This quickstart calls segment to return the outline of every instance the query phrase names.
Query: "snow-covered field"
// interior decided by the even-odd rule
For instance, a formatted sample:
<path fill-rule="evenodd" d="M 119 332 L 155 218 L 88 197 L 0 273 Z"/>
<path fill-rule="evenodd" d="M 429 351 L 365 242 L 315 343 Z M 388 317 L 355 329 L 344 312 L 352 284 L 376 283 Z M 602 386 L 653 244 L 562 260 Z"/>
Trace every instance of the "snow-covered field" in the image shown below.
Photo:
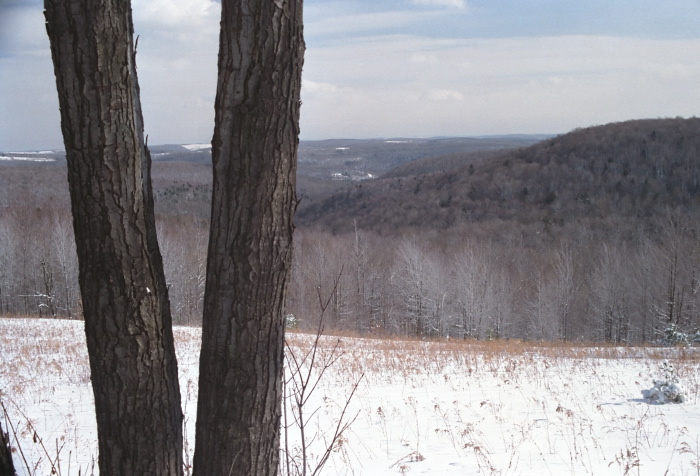
<path fill-rule="evenodd" d="M 354 385 L 359 383 L 342 420 L 352 424 L 335 443 L 323 474 L 338 475 L 432 474 L 437 475 L 497 474 L 532 475 L 589 474 L 700 475 L 700 354 L 694 349 L 591 348 L 529 345 L 513 341 L 493 343 L 453 341 L 431 342 L 323 337 L 313 376 L 318 374 L 326 360 L 337 357 L 304 407 L 309 458 L 312 469 L 329 443 Z M 0 393 L 17 435 L 30 471 L 26 469 L 18 450 L 14 458 L 21 474 L 49 475 L 51 471 L 49 460 L 59 455 L 60 475 L 92 474 L 96 465 L 96 435 L 89 373 L 82 322 L 32 319 L 0 319 Z M 199 328 L 175 328 L 189 455 L 191 461 L 196 409 Z M 651 387 L 663 358 L 674 363 L 688 397 L 684 404 L 652 405 L 641 399 L 641 390 Z M 291 350 L 299 359 L 313 340 L 312 336 L 292 334 L 288 338 Z M 301 442 L 298 429 L 291 423 L 288 431 L 290 456 L 299 461 Z"/>

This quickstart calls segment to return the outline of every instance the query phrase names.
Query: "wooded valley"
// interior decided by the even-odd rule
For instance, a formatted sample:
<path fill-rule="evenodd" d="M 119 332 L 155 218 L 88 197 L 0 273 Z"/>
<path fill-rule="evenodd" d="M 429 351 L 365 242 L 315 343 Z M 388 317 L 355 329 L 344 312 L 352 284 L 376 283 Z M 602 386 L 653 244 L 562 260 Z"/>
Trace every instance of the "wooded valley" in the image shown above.
<path fill-rule="evenodd" d="M 633 343 L 693 339 L 700 325 L 700 118 L 631 121 L 581 129 L 553 138 L 514 137 L 508 138 L 366 141 L 327 141 L 302 144 L 299 157 L 297 226 L 294 263 L 287 304 L 290 326 L 313 328 L 323 313 L 326 329 L 365 334 L 396 334 L 422 337 L 555 339 Z M 2 154 L 25 159 L 0 161 L 0 314 L 80 318 L 77 268 L 68 200 L 65 162 L 59 154 Z M 178 146 L 152 147 L 158 231 L 175 323 L 196 326 L 200 321 L 205 271 L 211 174 L 208 149 L 189 150 Z"/>

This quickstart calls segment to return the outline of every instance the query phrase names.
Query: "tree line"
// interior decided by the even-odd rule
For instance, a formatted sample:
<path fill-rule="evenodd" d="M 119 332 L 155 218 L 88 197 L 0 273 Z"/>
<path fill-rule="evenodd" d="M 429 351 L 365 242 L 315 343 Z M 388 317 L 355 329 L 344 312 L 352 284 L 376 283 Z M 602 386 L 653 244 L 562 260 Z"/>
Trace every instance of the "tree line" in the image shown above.
<path fill-rule="evenodd" d="M 610 342 L 635 344 L 660 342 L 671 325 L 692 336 L 700 327 L 700 234 L 695 217 L 679 210 L 646 221 L 635 233 L 614 231 L 602 236 L 582 226 L 577 231 L 535 242 L 510 236 L 485 236 L 462 230 L 433 235 L 385 236 L 360 230 L 340 235 L 306 229 L 297 230 L 286 307 L 290 325 L 313 330 L 318 323 L 318 294 L 333 297 L 325 314 L 326 330 L 367 334 L 485 339 L 500 338 Z M 68 213 L 37 210 L 0 214 L 0 313 L 7 315 L 36 315 L 67 318 L 81 318 L 75 249 Z M 159 219 L 158 232 L 174 323 L 180 325 L 201 325 L 209 223 L 190 217 L 168 217 Z"/>
<path fill-rule="evenodd" d="M 691 335 L 700 328 L 700 237 L 691 216 L 669 211 L 632 236 L 614 235 L 604 240 L 581 228 L 577 235 L 555 238 L 535 247 L 511 238 L 472 239 L 468 233 L 433 237 L 389 237 L 357 232 L 342 236 L 311 232 L 299 233 L 287 307 L 301 326 L 313 324 L 316 290 L 333 291 L 332 307 L 325 318 L 333 327 L 354 332 L 479 339 L 510 338 L 627 343 L 652 343 L 661 341 L 671 326 Z M 339 279 L 332 290 L 333 278 Z"/>

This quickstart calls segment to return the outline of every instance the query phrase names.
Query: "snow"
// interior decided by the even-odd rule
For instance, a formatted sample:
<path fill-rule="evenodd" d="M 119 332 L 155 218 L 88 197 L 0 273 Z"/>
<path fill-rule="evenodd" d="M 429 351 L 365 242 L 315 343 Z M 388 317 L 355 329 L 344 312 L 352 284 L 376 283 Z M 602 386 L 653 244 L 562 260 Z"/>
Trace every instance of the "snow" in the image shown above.
<path fill-rule="evenodd" d="M 54 158 L 35 157 L 27 156 L 14 156 L 0 155 L 0 161 L 20 161 L 43 162 L 55 162 Z"/>
<path fill-rule="evenodd" d="M 308 421 L 307 434 L 314 435 L 309 457 L 312 468 L 327 446 L 354 385 L 358 384 L 343 419 L 351 425 L 334 447 L 323 474 L 387 475 L 406 474 L 458 475 L 664 474 L 673 475 L 697 475 L 700 462 L 700 356 L 695 349 L 540 346 L 511 342 L 418 341 L 323 337 L 314 376 L 325 362 L 332 362 L 303 409 Z M 15 452 L 19 474 L 49 474 L 48 458 L 60 453 L 61 474 L 89 474 L 97 457 L 93 403 L 82 322 L 76 321 L 26 319 L 0 319 L 0 392 L 30 466 L 38 465 L 35 473 L 27 473 Z M 200 330 L 195 328 L 175 328 L 186 430 L 188 457 L 191 462 L 194 439 Z M 683 404 L 653 405 L 642 398 L 641 390 L 652 385 L 664 358 L 671 362 L 683 384 L 686 400 Z M 288 334 L 289 351 L 299 358 L 312 343 L 312 335 Z M 288 431 L 290 454 L 298 457 L 301 440 L 293 424 Z M 47 449 L 32 441 L 34 429 Z"/>
<path fill-rule="evenodd" d="M 183 145 L 181 146 L 191 151 L 197 151 L 209 148 L 211 148 L 211 144 L 209 143 L 204 143 L 200 144 L 189 144 Z"/>

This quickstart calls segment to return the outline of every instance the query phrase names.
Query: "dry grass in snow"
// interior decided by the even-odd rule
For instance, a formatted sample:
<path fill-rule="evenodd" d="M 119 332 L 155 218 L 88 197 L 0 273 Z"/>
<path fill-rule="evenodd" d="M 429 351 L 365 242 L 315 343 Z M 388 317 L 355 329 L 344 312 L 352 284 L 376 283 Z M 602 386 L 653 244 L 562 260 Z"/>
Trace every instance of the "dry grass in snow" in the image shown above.
<path fill-rule="evenodd" d="M 288 399 L 288 448 L 291 472 L 300 467 L 301 448 L 306 442 L 308 466 L 313 469 L 329 446 L 333 446 L 323 474 L 347 475 L 422 474 L 449 475 L 489 474 L 536 475 L 587 474 L 700 475 L 700 354 L 694 349 L 674 349 L 537 345 L 513 341 L 493 342 L 382 340 L 344 337 L 322 337 L 313 376 L 334 359 L 303 408 L 306 424 L 304 441 L 291 416 L 295 415 L 292 400 Z M 0 393 L 19 440 L 12 443 L 22 450 L 30 470 L 26 469 L 18 450 L 14 457 L 21 474 L 50 474 L 52 465 L 64 475 L 96 473 L 96 431 L 82 322 L 27 319 L 0 319 Z M 187 461 L 192 461 L 200 329 L 175 328 L 187 438 Z M 641 398 L 641 389 L 650 388 L 663 358 L 673 362 L 686 390 L 686 404 L 650 405 Z M 314 340 L 312 335 L 288 334 L 289 351 L 301 356 Z M 351 426 L 333 441 L 340 416 Z"/>

